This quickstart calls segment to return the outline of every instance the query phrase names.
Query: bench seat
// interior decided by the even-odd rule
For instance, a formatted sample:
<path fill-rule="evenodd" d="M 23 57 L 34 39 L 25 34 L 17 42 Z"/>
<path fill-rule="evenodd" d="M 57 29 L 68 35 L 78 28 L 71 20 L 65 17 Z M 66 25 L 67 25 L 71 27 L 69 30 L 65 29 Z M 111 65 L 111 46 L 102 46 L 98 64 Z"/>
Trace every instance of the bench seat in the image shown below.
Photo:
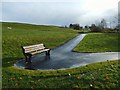
<path fill-rule="evenodd" d="M 39 53 L 41 53 L 49 50 L 51 49 L 44 49 L 42 50 L 38 50 L 34 52 L 31 52 L 32 55 Z"/>

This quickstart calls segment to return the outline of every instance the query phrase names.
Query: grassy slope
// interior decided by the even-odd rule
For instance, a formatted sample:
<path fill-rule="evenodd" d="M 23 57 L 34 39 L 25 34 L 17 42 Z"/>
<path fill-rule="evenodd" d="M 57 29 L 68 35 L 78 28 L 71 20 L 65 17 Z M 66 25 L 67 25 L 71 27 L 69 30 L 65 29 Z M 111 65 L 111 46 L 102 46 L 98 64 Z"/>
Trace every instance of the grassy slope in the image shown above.
<path fill-rule="evenodd" d="M 62 44 L 68 40 L 74 37 L 77 33 L 77 31 L 70 30 L 65 28 L 61 28 L 53 26 L 45 26 L 33 25 L 27 24 L 11 23 L 3 23 L 3 28 L 2 26 L 3 31 L 3 35 L 2 39 L 3 38 L 2 42 L 3 52 L 2 51 L 3 57 L 3 66 L 8 66 L 8 62 L 9 63 L 10 63 L 9 65 L 13 65 L 13 63 L 17 60 L 15 59 L 21 58 L 25 57 L 23 56 L 21 46 L 36 44 L 43 43 L 45 44 L 47 48 L 53 48 L 60 45 L 61 44 Z M 11 30 L 7 29 L 8 26 L 13 28 Z"/>
<path fill-rule="evenodd" d="M 117 47 L 120 46 L 120 43 L 118 41 L 118 34 L 120 37 L 120 34 L 116 33 L 89 33 L 83 40 L 74 50 L 74 51 L 81 52 L 112 52 L 110 51 L 115 52 L 116 52 L 120 51 L 120 48 Z"/>
<path fill-rule="evenodd" d="M 3 87 L 6 88 L 34 88 L 32 89 L 37 88 L 91 88 L 91 83 L 93 86 L 93 88 L 102 88 L 106 89 L 115 88 L 119 88 L 115 90 L 119 90 L 120 88 L 119 86 L 119 77 L 118 73 L 120 69 L 120 64 L 119 66 L 118 61 L 108 61 L 106 62 L 99 63 L 93 64 L 89 64 L 89 65 L 78 68 L 69 69 L 65 70 L 52 70 L 48 71 L 36 70 L 37 71 L 31 70 L 17 69 L 12 67 L 5 69 L 7 68 L 3 68 Z"/>
<path fill-rule="evenodd" d="M 3 39 L 2 43 L 3 49 L 3 69 L 2 80 L 3 88 L 67 88 L 90 88 L 90 84 L 97 88 L 114 88 L 114 87 L 118 88 L 118 79 L 119 79 L 118 75 L 118 71 L 120 67 L 118 63 L 118 61 L 115 61 L 93 64 L 78 68 L 63 70 L 53 70 L 48 71 L 36 70 L 29 70 L 19 69 L 12 66 L 16 59 L 19 58 L 23 58 L 23 57 L 20 46 L 22 45 L 26 45 L 38 43 L 44 43 L 50 48 L 57 46 L 63 43 L 69 39 L 73 37 L 77 34 L 76 31 L 70 30 L 69 31 L 65 29 L 56 27 L 44 26 L 25 25 L 23 24 L 12 24 L 4 23 L 3 26 Z M 8 30 L 7 28 L 8 26 L 12 26 L 13 29 L 12 30 Z M 70 77 L 69 75 L 70 73 Z"/>

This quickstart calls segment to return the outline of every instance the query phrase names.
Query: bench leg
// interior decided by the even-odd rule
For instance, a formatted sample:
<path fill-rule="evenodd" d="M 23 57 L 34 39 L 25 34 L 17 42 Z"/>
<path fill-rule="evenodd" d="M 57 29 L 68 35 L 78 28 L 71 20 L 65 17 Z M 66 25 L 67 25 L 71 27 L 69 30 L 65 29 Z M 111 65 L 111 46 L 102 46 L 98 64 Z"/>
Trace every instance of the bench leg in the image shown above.
<path fill-rule="evenodd" d="M 29 61 L 31 64 L 31 59 L 32 55 L 29 55 Z"/>
<path fill-rule="evenodd" d="M 25 62 L 28 62 L 28 58 L 25 54 Z"/>
<path fill-rule="evenodd" d="M 46 57 L 47 55 L 47 50 L 46 52 Z"/>
<path fill-rule="evenodd" d="M 46 50 L 46 55 L 50 55 L 50 50 L 48 50 L 47 52 Z"/>
<path fill-rule="evenodd" d="M 32 55 L 28 54 L 30 55 L 25 55 L 25 62 L 30 62 L 31 64 L 31 59 Z"/>

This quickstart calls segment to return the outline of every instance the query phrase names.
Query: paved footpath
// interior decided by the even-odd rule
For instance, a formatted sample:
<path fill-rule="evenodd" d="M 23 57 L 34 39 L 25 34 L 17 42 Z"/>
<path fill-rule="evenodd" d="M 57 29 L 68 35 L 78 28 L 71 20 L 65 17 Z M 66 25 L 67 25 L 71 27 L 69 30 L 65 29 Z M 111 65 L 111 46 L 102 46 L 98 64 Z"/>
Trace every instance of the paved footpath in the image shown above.
<path fill-rule="evenodd" d="M 32 63 L 30 64 L 31 63 L 26 64 L 24 59 L 23 61 L 23 59 L 16 62 L 17 63 L 13 65 L 20 68 L 32 69 L 36 69 L 34 70 L 41 69 L 47 70 L 50 69 L 60 69 L 71 68 L 83 66 L 88 64 L 98 62 L 110 60 L 115 60 L 120 59 L 120 57 L 118 57 L 118 54 L 120 54 L 120 52 L 111 52 L 95 53 L 82 53 L 72 52 L 72 49 L 79 44 L 82 39 L 83 41 L 83 38 L 87 35 L 85 34 L 80 34 L 78 35 L 74 38 L 62 45 L 52 50 L 51 49 L 51 53 L 50 57 L 46 56 L 45 57 L 45 53 L 42 53 L 37 55 L 33 57 L 32 58 Z"/>

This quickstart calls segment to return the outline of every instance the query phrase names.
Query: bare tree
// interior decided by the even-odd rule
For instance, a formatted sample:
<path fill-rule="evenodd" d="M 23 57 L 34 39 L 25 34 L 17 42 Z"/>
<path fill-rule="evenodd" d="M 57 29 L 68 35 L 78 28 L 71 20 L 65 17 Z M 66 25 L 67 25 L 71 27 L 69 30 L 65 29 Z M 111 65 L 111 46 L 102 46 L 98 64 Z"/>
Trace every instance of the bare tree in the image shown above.
<path fill-rule="evenodd" d="M 105 29 L 103 28 L 107 28 L 107 24 L 105 19 L 102 19 L 99 26 L 101 27 L 99 28 Z"/>

